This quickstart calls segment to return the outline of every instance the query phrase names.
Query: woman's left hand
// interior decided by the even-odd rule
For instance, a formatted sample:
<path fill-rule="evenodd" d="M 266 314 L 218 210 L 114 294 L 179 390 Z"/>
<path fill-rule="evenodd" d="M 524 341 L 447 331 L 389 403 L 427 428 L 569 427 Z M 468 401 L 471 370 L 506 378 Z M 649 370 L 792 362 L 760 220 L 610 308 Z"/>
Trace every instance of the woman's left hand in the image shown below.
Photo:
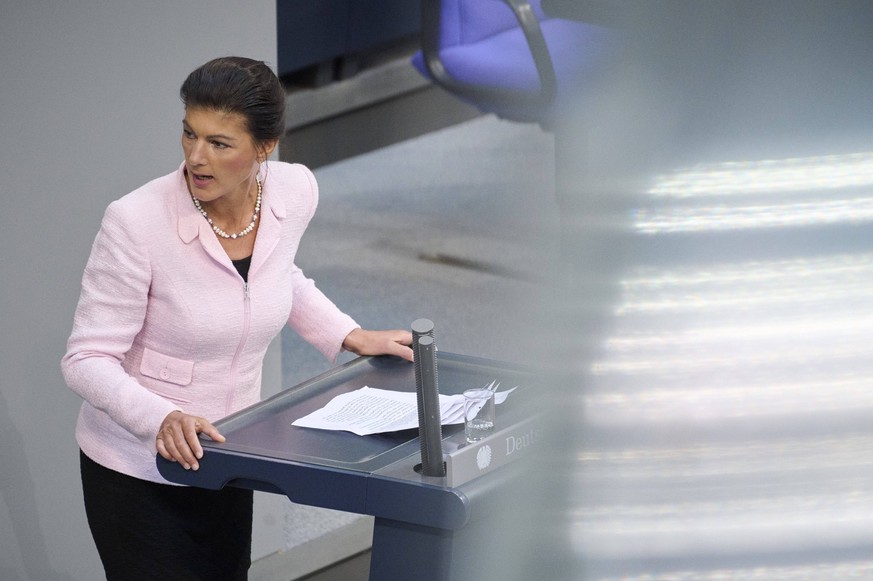
<path fill-rule="evenodd" d="M 374 331 L 357 328 L 347 335 L 343 343 L 343 348 L 360 356 L 379 355 L 392 355 L 400 357 L 409 361 L 413 361 L 413 352 L 410 346 L 412 342 L 411 332 L 402 330 L 394 330 Z"/>

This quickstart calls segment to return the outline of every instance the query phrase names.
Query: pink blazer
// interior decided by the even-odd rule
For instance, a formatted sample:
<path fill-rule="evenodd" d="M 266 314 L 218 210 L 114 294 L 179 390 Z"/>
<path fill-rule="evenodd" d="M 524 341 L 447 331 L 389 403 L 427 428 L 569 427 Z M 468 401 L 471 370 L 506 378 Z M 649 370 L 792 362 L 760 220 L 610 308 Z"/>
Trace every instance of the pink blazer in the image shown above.
<path fill-rule="evenodd" d="M 263 359 L 269 344 L 287 323 L 328 358 L 335 361 L 345 337 L 358 325 L 325 297 L 294 263 L 299 242 L 317 206 L 318 190 L 313 174 L 303 166 L 269 161 L 264 172 L 262 212 L 246 285 L 206 222 L 193 205 L 184 180 L 183 168 L 149 183 L 108 206 L 83 275 L 82 288 L 67 351 L 61 364 L 66 383 L 84 399 L 75 434 L 83 452 L 103 466 L 146 480 L 165 482 L 155 469 L 155 436 L 164 417 L 176 409 L 215 421 L 259 400 Z"/>

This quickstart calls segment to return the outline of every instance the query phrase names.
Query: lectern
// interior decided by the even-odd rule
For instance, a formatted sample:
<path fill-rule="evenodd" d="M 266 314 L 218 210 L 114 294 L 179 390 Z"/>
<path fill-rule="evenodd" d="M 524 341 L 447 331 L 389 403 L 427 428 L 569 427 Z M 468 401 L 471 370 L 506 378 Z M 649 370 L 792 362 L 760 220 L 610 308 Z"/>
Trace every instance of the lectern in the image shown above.
<path fill-rule="evenodd" d="M 420 469 L 421 451 L 417 429 L 362 437 L 350 433 L 294 427 L 291 422 L 325 406 L 334 396 L 366 386 L 415 393 L 414 364 L 392 357 L 360 357 L 215 423 L 227 442 L 203 441 L 204 454 L 198 471 L 188 471 L 157 456 L 159 473 L 172 482 L 211 489 L 233 486 L 286 495 L 292 502 L 374 516 L 370 580 L 391 581 L 400 579 L 460 581 L 489 577 L 481 555 L 489 553 L 486 544 L 498 542 L 506 531 L 492 530 L 493 519 L 516 506 L 526 473 L 524 460 L 541 440 L 540 416 L 534 410 L 536 377 L 530 370 L 504 363 L 450 353 L 438 352 L 440 393 L 453 394 L 498 380 L 502 388 L 520 386 L 498 409 L 495 434 L 475 444 L 466 445 L 463 426 L 446 426 L 441 437 L 447 474 L 443 477 L 423 476 Z"/>

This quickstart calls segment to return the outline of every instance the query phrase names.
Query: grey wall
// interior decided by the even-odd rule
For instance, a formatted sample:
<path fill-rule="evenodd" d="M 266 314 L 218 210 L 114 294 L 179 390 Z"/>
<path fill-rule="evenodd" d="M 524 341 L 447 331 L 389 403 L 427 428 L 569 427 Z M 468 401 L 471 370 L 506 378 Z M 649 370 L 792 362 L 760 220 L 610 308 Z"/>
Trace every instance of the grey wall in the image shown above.
<path fill-rule="evenodd" d="M 0 0 L 0 200 L 0 248 L 2 252 L 2 289 L 0 293 L 0 579 L 7 581 L 64 579 L 90 581 L 103 576 L 87 527 L 81 503 L 77 450 L 73 435 L 79 400 L 66 387 L 58 370 L 78 294 L 82 270 L 105 205 L 146 181 L 172 171 L 181 160 L 179 129 L 182 111 L 176 91 L 188 72 L 212 57 L 234 53 L 276 62 L 275 4 L 273 0 L 97 1 Z"/>

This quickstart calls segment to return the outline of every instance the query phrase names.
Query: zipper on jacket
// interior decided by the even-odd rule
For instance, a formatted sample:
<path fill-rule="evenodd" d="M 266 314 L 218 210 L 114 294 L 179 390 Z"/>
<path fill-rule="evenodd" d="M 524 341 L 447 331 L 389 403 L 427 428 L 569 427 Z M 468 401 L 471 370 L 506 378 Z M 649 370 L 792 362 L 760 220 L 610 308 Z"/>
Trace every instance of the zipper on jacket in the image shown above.
<path fill-rule="evenodd" d="M 249 283 L 243 280 L 243 300 L 244 314 L 242 334 L 231 364 L 231 376 L 230 389 L 227 395 L 225 415 L 229 415 L 233 408 L 237 383 L 238 366 L 239 360 L 248 336 L 249 330 L 251 313 L 250 302 Z"/>

